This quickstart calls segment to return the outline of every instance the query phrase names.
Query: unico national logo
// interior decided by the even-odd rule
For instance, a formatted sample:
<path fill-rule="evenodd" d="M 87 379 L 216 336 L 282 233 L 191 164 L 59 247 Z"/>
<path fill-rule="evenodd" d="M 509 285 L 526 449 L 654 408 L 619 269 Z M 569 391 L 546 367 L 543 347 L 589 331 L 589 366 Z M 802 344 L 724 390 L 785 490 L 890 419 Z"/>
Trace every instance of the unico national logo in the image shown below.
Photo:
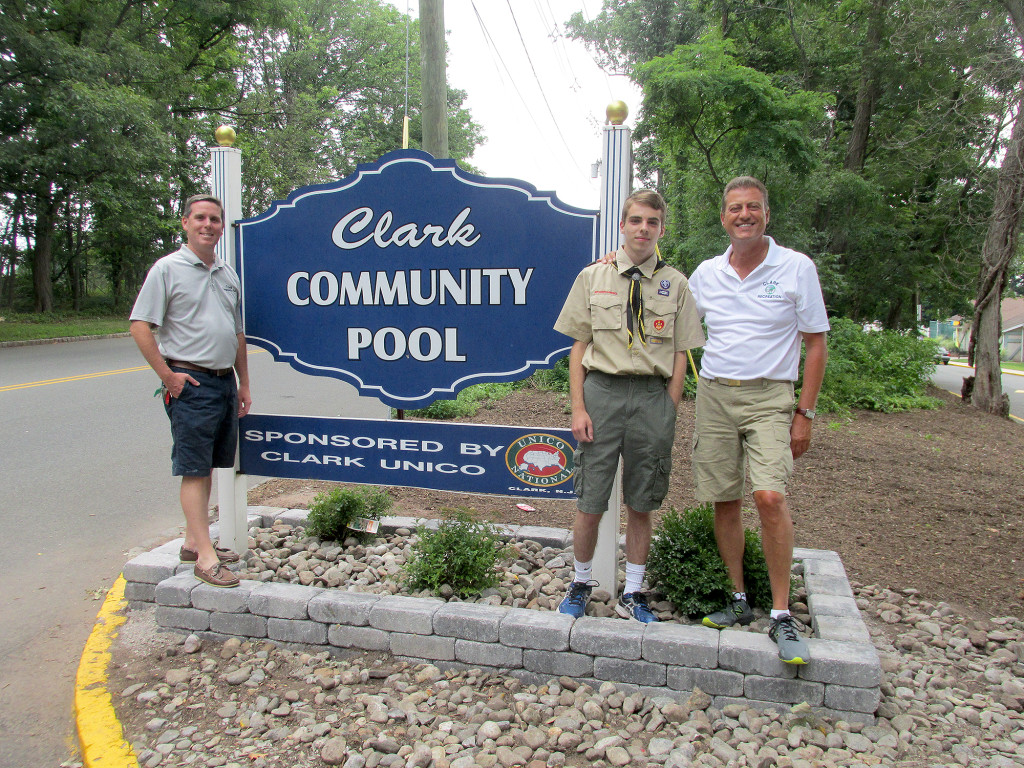
<path fill-rule="evenodd" d="M 574 473 L 573 448 L 571 444 L 556 436 L 543 433 L 535 433 L 522 436 L 511 444 L 505 453 L 505 462 L 509 471 L 520 481 L 533 486 L 548 487 L 560 484 L 570 479 Z"/>

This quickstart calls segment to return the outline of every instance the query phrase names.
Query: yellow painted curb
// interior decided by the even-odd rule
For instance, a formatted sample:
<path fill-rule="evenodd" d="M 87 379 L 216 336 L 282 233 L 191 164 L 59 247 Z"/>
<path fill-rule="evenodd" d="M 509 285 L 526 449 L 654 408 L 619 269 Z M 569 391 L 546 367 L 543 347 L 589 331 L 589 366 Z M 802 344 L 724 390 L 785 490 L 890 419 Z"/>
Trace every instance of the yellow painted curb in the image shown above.
<path fill-rule="evenodd" d="M 77 672 L 75 695 L 76 724 L 84 768 L 138 768 L 138 762 L 132 749 L 124 740 L 121 726 L 117 718 L 107 686 L 107 669 L 111 657 L 110 648 L 119 626 L 127 620 L 121 612 L 125 606 L 124 595 L 126 581 L 120 575 L 108 592 L 91 634 L 85 646 Z"/>

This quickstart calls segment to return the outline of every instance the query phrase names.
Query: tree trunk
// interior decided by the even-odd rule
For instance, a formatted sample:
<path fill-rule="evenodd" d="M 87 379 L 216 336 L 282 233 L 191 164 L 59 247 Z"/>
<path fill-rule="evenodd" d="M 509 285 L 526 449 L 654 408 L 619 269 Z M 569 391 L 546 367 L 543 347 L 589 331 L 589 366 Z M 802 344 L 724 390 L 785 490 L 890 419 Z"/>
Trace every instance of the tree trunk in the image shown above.
<path fill-rule="evenodd" d="M 980 409 L 999 415 L 1007 415 L 1008 402 L 1002 392 L 999 350 L 1001 329 L 1001 298 L 1007 282 L 1007 269 L 1016 251 L 1022 204 L 1024 200 L 1024 82 L 1020 82 L 1017 112 L 1004 159 L 999 170 L 994 205 L 983 249 L 972 329 L 968 352 L 968 362 L 976 367 L 975 382 L 971 402 Z"/>
<path fill-rule="evenodd" d="M 32 265 L 34 300 L 34 310 L 39 313 L 53 311 L 53 287 L 51 273 L 54 231 L 57 210 L 60 204 L 49 195 L 39 195 L 35 230 L 35 244 Z"/>

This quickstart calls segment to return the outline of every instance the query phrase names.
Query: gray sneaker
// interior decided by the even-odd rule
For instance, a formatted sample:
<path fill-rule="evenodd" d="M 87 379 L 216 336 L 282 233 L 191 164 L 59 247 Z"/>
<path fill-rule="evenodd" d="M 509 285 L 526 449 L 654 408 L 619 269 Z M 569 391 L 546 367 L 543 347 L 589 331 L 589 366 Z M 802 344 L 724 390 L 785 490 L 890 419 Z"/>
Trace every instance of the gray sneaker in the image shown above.
<path fill-rule="evenodd" d="M 778 657 L 785 663 L 797 665 L 807 664 L 810 659 L 808 645 L 800 634 L 798 621 L 792 616 L 787 614 L 771 621 L 768 632 L 770 639 L 776 643 L 779 649 Z"/>
<path fill-rule="evenodd" d="M 736 624 L 747 625 L 754 621 L 755 615 L 746 600 L 734 600 L 727 608 L 704 617 L 702 621 L 704 626 L 719 629 L 730 627 Z"/>

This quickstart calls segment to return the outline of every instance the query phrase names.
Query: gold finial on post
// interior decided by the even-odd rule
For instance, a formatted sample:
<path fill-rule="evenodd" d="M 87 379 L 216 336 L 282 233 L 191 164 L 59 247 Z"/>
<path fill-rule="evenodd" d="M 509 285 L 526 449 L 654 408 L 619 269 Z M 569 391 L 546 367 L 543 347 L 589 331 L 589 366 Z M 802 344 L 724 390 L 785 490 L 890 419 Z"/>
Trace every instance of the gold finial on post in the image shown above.
<path fill-rule="evenodd" d="M 235 129 L 228 125 L 220 125 L 215 132 L 215 137 L 218 144 L 223 147 L 232 147 L 236 138 L 236 134 Z"/>
<path fill-rule="evenodd" d="M 606 115 L 608 122 L 614 125 L 622 125 L 629 113 L 628 107 L 621 99 L 610 103 L 606 109 Z"/>

